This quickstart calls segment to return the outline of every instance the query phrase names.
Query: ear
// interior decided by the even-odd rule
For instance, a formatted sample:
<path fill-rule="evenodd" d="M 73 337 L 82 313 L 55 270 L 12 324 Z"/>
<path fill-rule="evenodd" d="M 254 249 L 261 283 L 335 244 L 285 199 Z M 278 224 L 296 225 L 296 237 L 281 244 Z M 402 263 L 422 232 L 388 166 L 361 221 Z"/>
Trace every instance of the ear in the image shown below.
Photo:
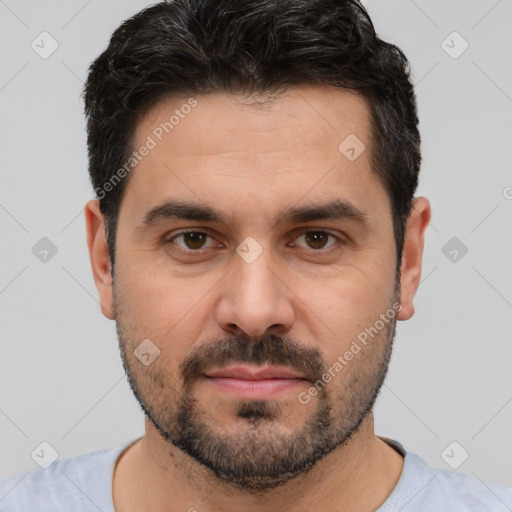
<path fill-rule="evenodd" d="M 414 308 L 413 299 L 420 282 L 424 244 L 424 236 L 431 217 L 431 211 L 430 204 L 427 198 L 424 197 L 414 198 L 412 212 L 407 222 L 401 266 L 400 295 L 402 308 L 397 315 L 397 320 L 409 320 L 414 314 Z"/>
<path fill-rule="evenodd" d="M 113 303 L 113 295 L 111 271 L 111 262 L 106 237 L 104 217 L 100 210 L 98 200 L 89 200 L 84 208 L 86 221 L 87 241 L 94 280 L 99 293 L 102 314 L 112 321 L 115 317 Z"/>

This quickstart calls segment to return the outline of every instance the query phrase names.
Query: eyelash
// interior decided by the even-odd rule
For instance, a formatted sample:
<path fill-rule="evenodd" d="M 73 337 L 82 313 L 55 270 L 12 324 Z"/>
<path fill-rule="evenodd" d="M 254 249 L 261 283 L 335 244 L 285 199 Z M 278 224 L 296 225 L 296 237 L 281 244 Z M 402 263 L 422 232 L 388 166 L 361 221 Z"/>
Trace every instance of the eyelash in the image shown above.
<path fill-rule="evenodd" d="M 344 239 L 326 230 L 306 228 L 296 234 L 295 239 L 307 233 L 318 233 L 325 234 L 335 239 L 335 244 L 325 249 L 308 249 L 312 252 L 322 254 L 329 254 L 333 252 L 339 251 L 346 242 Z M 191 229 L 179 232 L 166 240 L 166 244 L 172 244 L 175 239 L 188 233 L 203 234 L 213 239 L 211 235 L 205 232 Z M 178 249 L 186 253 L 193 254 L 201 254 L 207 251 L 209 249 L 188 249 L 178 246 Z M 307 248 L 301 247 L 302 250 Z"/>

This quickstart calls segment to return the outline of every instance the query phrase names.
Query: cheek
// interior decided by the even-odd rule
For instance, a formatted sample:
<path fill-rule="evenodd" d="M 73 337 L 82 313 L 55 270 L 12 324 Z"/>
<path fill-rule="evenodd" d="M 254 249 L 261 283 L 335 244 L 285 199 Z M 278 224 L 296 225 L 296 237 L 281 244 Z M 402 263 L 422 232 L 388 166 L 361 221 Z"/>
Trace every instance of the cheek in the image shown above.
<path fill-rule="evenodd" d="M 119 301 L 121 303 L 123 312 L 123 319 L 126 324 L 132 327 L 135 335 L 157 340 L 166 329 L 169 330 L 171 324 L 168 315 L 173 299 L 172 295 L 161 293 L 157 290 L 153 289 L 148 282 L 140 275 L 135 279 L 131 277 L 125 280 L 121 279 L 118 287 Z"/>
<path fill-rule="evenodd" d="M 380 314 L 381 310 L 387 308 L 394 288 L 394 273 L 390 267 L 386 268 L 376 263 L 371 262 L 363 264 L 338 265 L 333 271 L 319 279 L 312 279 L 306 282 L 302 282 L 303 295 L 315 308 L 326 316 L 341 320 L 345 318 L 356 320 L 362 317 L 370 318 L 375 313 Z M 301 282 L 300 276 L 297 282 Z"/>
<path fill-rule="evenodd" d="M 327 359 L 334 359 L 348 348 L 357 335 L 374 324 L 391 306 L 394 287 L 394 274 L 384 270 L 381 266 L 371 265 L 364 266 L 340 266 L 338 272 L 302 283 L 300 278 L 296 278 L 294 289 L 302 300 L 302 312 L 305 318 L 305 322 L 311 325 L 316 325 L 315 335 L 321 343 Z"/>
<path fill-rule="evenodd" d="M 152 266 L 143 271 L 126 273 L 120 267 L 116 281 L 116 291 L 122 315 L 121 321 L 127 337 L 135 347 L 145 339 L 150 339 L 159 349 L 161 353 L 160 364 L 165 363 L 166 367 L 174 373 L 172 368 L 185 358 L 195 340 L 199 339 L 205 322 L 206 308 L 212 308 L 211 304 L 207 299 L 213 285 L 205 276 L 191 279 L 182 279 L 174 277 L 157 266 Z"/>

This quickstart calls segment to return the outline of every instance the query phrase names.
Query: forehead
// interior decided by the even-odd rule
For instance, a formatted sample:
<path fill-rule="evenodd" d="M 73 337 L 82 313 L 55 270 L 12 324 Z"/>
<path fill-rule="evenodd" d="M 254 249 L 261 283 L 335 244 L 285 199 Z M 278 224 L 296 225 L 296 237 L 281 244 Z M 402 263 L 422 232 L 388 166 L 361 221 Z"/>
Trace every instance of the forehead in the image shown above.
<path fill-rule="evenodd" d="M 325 147 L 336 150 L 339 142 L 352 132 L 367 141 L 370 128 L 370 115 L 367 101 L 353 91 L 327 86 L 300 86 L 278 96 L 250 99 L 239 94 L 213 93 L 207 95 L 172 97 L 165 99 L 149 110 L 137 125 L 135 132 L 135 146 L 143 144 L 146 137 L 152 134 L 158 144 L 163 142 L 188 152 L 192 151 L 196 155 L 251 149 L 251 151 L 274 152 L 289 150 L 298 151 L 302 148 Z M 243 131 L 252 133 L 251 139 L 243 137 Z M 192 130 L 198 131 L 190 137 Z"/>
<path fill-rule="evenodd" d="M 165 201 L 185 197 L 194 201 L 217 206 L 233 218 L 255 206 L 261 214 L 273 219 L 286 203 L 331 201 L 338 198 L 345 199 L 365 210 L 364 206 L 376 200 L 376 195 L 386 194 L 370 167 L 370 111 L 365 99 L 351 91 L 325 86 L 301 86 L 260 105 L 255 105 L 242 96 L 219 92 L 208 95 L 169 97 L 154 106 L 140 120 L 134 133 L 133 148 L 140 153 L 143 147 L 150 147 L 132 170 L 123 202 L 137 209 L 138 221 L 143 213 Z"/>

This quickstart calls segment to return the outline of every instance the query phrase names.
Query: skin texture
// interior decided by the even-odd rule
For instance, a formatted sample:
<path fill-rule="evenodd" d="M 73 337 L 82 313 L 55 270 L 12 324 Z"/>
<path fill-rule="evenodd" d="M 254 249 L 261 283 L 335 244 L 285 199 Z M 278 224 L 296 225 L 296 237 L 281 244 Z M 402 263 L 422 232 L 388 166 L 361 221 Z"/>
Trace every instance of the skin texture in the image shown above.
<path fill-rule="evenodd" d="M 419 284 L 425 230 L 431 217 L 428 199 L 417 197 L 408 222 L 399 284 L 396 279 L 396 258 L 389 198 L 370 166 L 370 117 L 366 102 L 355 93 L 324 86 L 303 86 L 289 91 L 265 108 L 251 106 L 240 96 L 219 93 L 196 97 L 197 104 L 132 170 L 119 212 L 114 282 L 104 230 L 104 220 L 94 199 L 86 204 L 87 234 L 92 267 L 104 315 L 116 321 L 122 357 L 131 387 L 146 414 L 145 436 L 125 450 L 116 467 L 113 486 L 115 510 L 202 511 L 324 510 L 372 511 L 384 502 L 398 481 L 404 462 L 399 454 L 375 436 L 371 408 L 387 370 L 396 320 L 408 320 L 414 313 L 413 298 Z M 235 361 L 254 365 L 279 364 L 304 375 L 306 380 L 266 401 L 250 400 L 216 388 L 202 373 L 229 365 Z M 286 208 L 326 203 L 338 199 L 349 202 L 366 214 L 366 225 L 345 219 L 273 224 L 274 217 Z M 214 207 L 228 218 L 227 223 L 170 219 L 148 227 L 142 222 L 146 212 L 172 198 Z M 306 405 L 298 399 L 346 352 L 359 334 L 391 310 L 394 316 L 344 365 Z M 133 148 L 141 147 L 157 126 L 188 101 L 188 97 L 171 97 L 159 103 L 138 122 Z M 356 134 L 367 148 L 355 161 L 349 161 L 337 148 L 349 134 Z M 134 350 L 147 338 L 161 351 L 148 367 L 135 358 Z M 235 249 L 250 236 L 263 250 L 250 264 Z M 193 230 L 209 237 L 176 237 L 184 229 Z"/>

